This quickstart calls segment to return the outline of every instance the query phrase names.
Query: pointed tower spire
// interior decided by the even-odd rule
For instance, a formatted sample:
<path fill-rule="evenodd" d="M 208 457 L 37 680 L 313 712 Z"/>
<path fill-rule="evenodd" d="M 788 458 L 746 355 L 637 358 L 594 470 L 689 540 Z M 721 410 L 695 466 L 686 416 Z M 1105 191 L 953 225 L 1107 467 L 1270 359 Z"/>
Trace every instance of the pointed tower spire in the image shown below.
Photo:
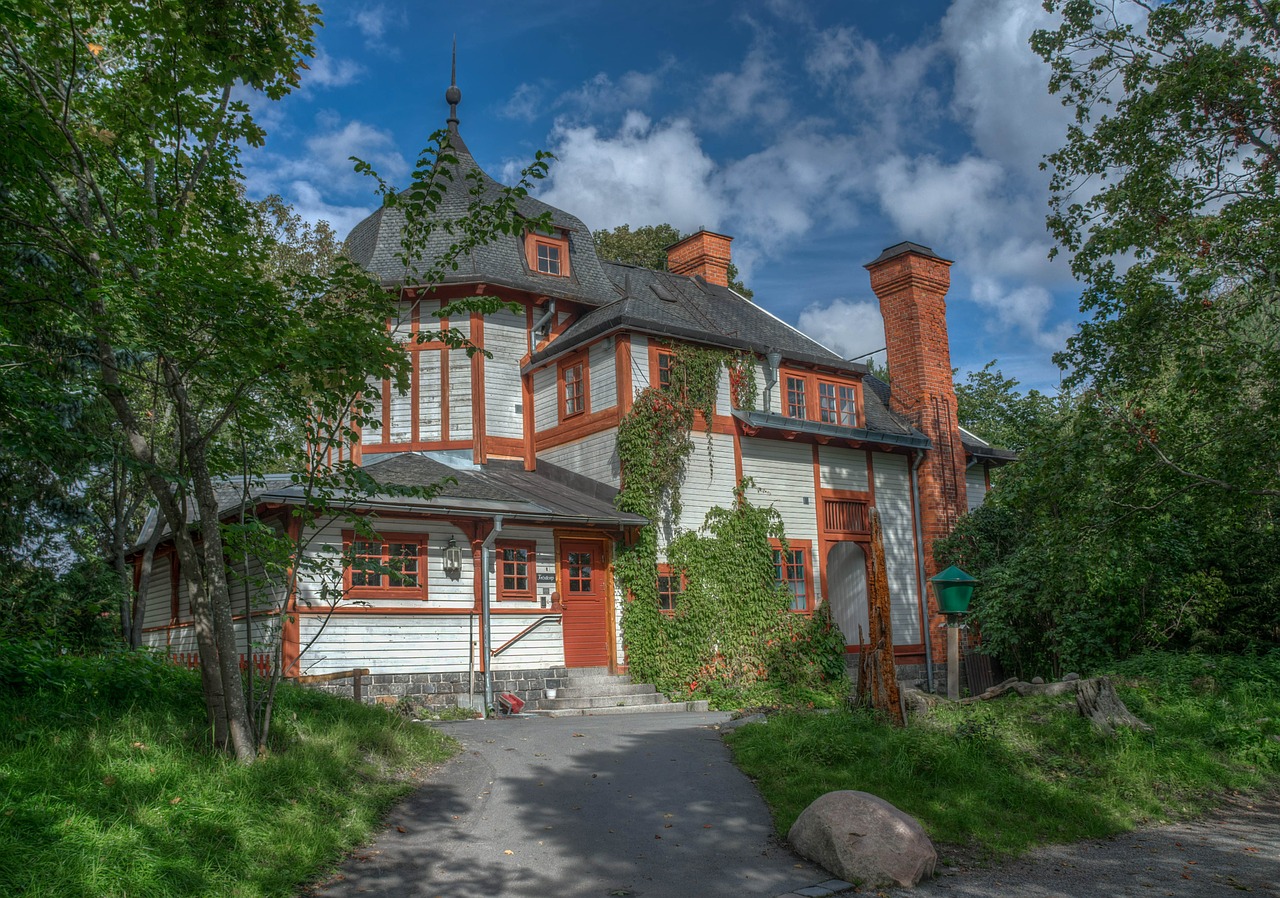
<path fill-rule="evenodd" d="M 446 101 L 450 106 L 450 114 L 447 120 L 449 131 L 457 131 L 459 122 L 457 115 L 457 106 L 461 99 L 461 94 L 456 82 L 456 34 L 453 41 L 451 84 L 446 93 Z"/>

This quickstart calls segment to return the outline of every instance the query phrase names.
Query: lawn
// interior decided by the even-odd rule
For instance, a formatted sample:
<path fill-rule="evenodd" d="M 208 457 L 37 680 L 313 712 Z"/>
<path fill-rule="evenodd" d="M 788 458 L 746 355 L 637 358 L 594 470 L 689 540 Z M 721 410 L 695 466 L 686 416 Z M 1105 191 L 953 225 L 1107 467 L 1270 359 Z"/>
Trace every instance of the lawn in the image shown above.
<path fill-rule="evenodd" d="M 1251 657 L 1159 654 L 1138 657 L 1108 670 L 1128 708 L 1154 727 L 1151 734 L 1125 730 L 1110 738 L 1099 735 L 1074 711 L 1074 698 L 1008 698 L 940 709 L 905 729 L 896 729 L 869 713 L 783 714 L 738 729 L 727 737 L 739 766 L 754 779 L 772 809 L 778 830 L 784 836 L 800 812 L 818 796 L 832 790 L 859 790 L 874 793 L 919 819 L 939 846 L 944 863 L 949 853 L 1011 856 L 1039 844 L 1102 837 L 1143 824 L 1182 817 L 1202 809 L 1225 791 L 1271 788 L 1280 780 L 1280 652 Z"/>
<path fill-rule="evenodd" d="M 412 724 L 388 711 L 290 687 L 280 692 L 271 752 L 251 766 L 241 766 L 208 749 L 198 676 L 140 655 L 31 662 L 30 652 L 9 642 L 0 647 L 0 894 L 30 896 L 237 896 L 289 896 L 374 832 L 383 813 L 412 787 L 412 771 L 450 756 L 454 745 L 430 727 Z"/>

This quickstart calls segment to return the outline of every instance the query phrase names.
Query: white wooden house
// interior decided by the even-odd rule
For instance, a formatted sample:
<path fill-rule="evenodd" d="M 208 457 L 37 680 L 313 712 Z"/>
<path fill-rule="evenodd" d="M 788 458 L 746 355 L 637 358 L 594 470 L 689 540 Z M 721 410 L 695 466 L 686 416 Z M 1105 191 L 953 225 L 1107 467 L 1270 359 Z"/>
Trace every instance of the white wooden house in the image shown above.
<path fill-rule="evenodd" d="M 621 484 L 615 434 L 637 393 L 662 379 L 674 344 L 687 343 L 742 352 L 754 359 L 761 394 L 756 411 L 733 407 L 725 374 L 709 439 L 696 439 L 684 483 L 681 528 L 696 529 L 711 506 L 731 504 L 733 488 L 746 476 L 755 483 L 752 502 L 773 505 L 783 516 L 793 557 L 785 568 L 802 614 L 827 601 L 852 650 L 865 615 L 869 507 L 877 507 L 883 520 L 897 659 L 923 676 L 944 652 L 926 579 L 934 573 L 931 545 L 986 494 L 990 467 L 1011 457 L 959 428 L 944 316 L 950 262 L 916 243 L 896 244 L 867 266 L 883 311 L 892 388 L 728 288 L 731 238 L 702 230 L 669 249 L 668 272 L 648 270 L 598 259 L 589 229 L 574 215 L 526 197 L 519 210 L 530 220 L 549 212 L 554 231 L 507 236 L 475 251 L 438 288 L 418 291 L 398 260 L 402 219 L 395 208 L 381 208 L 351 231 L 346 252 L 402 297 L 396 332 L 409 336 L 441 324 L 431 313 L 459 296 L 496 295 L 521 309 L 445 322 L 463 330 L 489 357 L 431 345 L 406 345 L 414 357 L 412 385 L 404 394 L 383 383 L 381 417 L 350 450 L 352 459 L 385 484 L 428 484 L 450 474 L 458 481 L 430 501 L 395 499 L 367 503 L 383 539 L 366 545 L 336 524 L 315 535 L 313 545 L 394 562 L 406 573 L 400 582 L 354 569 L 344 572 L 345 595 L 335 610 L 318 583 L 304 581 L 293 595 L 279 596 L 286 613 L 256 616 L 255 639 L 279 626 L 289 674 L 369 668 L 375 693 L 449 696 L 471 688 L 487 666 L 500 687 L 535 695 L 568 667 L 626 668 L 626 640 L 619 624 L 623 595 L 612 577 L 613 546 L 646 521 L 615 509 L 612 499 Z M 172 577 L 154 576 L 145 607 L 146 641 L 180 654 L 196 650 L 175 567 Z M 459 131 L 455 107 L 448 121 L 457 167 L 440 215 L 461 215 L 468 204 L 466 172 L 479 170 Z M 287 481 L 267 481 L 254 489 L 255 510 L 265 518 L 299 498 Z"/>

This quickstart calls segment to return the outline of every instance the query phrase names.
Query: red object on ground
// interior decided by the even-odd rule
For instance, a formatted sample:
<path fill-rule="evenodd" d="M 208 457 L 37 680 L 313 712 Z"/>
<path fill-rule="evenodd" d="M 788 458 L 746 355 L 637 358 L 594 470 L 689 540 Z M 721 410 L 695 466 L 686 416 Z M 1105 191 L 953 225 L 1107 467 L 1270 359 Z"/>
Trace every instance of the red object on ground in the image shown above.
<path fill-rule="evenodd" d="M 525 705 L 525 701 L 513 694 L 508 692 L 498 693 L 497 699 L 499 706 L 503 713 L 508 714 L 519 714 Z"/>

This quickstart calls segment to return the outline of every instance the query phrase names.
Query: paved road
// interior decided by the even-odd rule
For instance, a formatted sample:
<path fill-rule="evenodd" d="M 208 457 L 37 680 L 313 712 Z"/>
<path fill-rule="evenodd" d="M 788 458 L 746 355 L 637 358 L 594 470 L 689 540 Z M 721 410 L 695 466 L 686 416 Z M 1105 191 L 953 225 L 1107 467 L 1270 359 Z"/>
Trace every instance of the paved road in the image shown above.
<path fill-rule="evenodd" d="M 454 898 L 593 898 L 607 896 L 650 898 L 779 896 L 785 893 L 819 894 L 813 887 L 828 880 L 828 873 L 796 856 L 774 837 L 767 809 L 753 786 L 730 762 L 718 728 L 728 720 L 724 714 L 639 714 L 588 718 L 471 721 L 439 725 L 464 745 L 464 752 L 428 776 L 422 788 L 395 809 L 377 843 L 352 855 L 338 876 L 314 890 L 326 898 L 447 896 Z M 1210 898 L 1245 893 L 1280 898 L 1280 798 L 1252 802 L 1238 799 L 1202 820 L 1036 851 L 1018 860 L 986 869 L 939 868 L 939 878 L 898 896 L 918 898 Z"/>
<path fill-rule="evenodd" d="M 728 715 L 680 713 L 549 719 L 525 718 L 440 724 L 440 728 L 464 744 L 464 751 L 429 777 L 422 788 L 394 811 L 381 838 L 347 862 L 340 876 L 316 890 L 326 898 L 444 896 L 451 898 L 563 898 L 619 896 L 646 898 L 775 896 L 829 880 L 829 874 L 795 855 L 775 838 L 767 808 L 748 779 L 732 765 L 717 728 Z"/>
<path fill-rule="evenodd" d="M 911 898 L 996 898 L 1003 895 L 1030 898 L 1213 898 L 1250 893 L 1257 896 L 1280 896 L 1280 802 L 1273 797 L 1257 801 L 1234 799 L 1201 820 L 1128 833 L 1105 840 L 1093 840 L 1037 850 L 1015 861 L 987 869 L 953 872 L 942 870 L 943 875 L 914 891 Z"/>

